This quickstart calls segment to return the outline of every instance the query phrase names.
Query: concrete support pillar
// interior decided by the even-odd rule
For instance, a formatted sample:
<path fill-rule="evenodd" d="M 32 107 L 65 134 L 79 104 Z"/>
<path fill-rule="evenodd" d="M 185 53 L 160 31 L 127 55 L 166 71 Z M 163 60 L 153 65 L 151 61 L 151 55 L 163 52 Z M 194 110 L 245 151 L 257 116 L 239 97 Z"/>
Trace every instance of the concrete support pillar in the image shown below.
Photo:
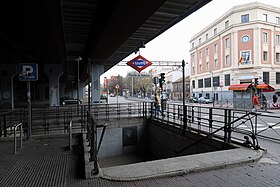
<path fill-rule="evenodd" d="M 104 66 L 102 65 L 91 65 L 91 90 L 92 96 L 91 101 L 92 103 L 99 102 L 100 98 L 100 75 L 104 73 Z"/>
<path fill-rule="evenodd" d="M 60 95 L 59 92 L 59 79 L 60 77 L 63 73 L 63 66 L 60 64 L 46 64 L 44 67 L 44 71 L 47 76 L 48 74 L 49 82 L 49 105 L 52 106 L 59 106 L 60 103 L 59 102 Z"/>
<path fill-rule="evenodd" d="M 45 89 L 46 89 L 48 85 L 43 83 L 39 84 L 38 83 L 39 95 L 39 100 L 41 101 L 45 101 L 46 99 Z"/>
<path fill-rule="evenodd" d="M 0 77 L 0 98 L 1 108 L 14 108 L 14 100 L 13 83 L 13 77 L 16 75 L 17 71 L 17 65 L 13 64 L 3 64 L 2 66 L 1 64 Z"/>

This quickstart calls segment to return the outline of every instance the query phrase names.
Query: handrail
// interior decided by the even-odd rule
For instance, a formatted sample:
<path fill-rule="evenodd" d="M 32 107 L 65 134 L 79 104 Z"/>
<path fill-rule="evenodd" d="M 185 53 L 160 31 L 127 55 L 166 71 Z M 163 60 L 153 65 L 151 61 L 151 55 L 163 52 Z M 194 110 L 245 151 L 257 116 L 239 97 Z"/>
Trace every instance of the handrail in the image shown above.
<path fill-rule="evenodd" d="M 177 152 L 177 154 L 182 152 L 199 143 L 211 136 L 212 136 L 216 133 L 221 130 L 229 127 L 233 124 L 241 119 L 243 119 L 245 117 L 250 115 L 251 114 L 256 114 L 253 112 L 249 112 L 245 114 L 237 119 L 236 119 L 233 121 L 219 128 L 213 132 L 209 134 L 208 134 L 199 140 L 193 143 L 178 151 L 175 151 L 176 154 Z M 260 147 L 258 146 L 258 142 L 257 145 L 253 145 L 254 150 L 255 149 L 259 149 Z M 254 137 L 255 139 L 255 136 Z"/>
<path fill-rule="evenodd" d="M 19 124 L 14 125 L 14 153 L 15 155 L 17 151 L 16 136 L 16 131 L 19 126 L 20 126 L 20 148 L 22 148 L 22 123 L 17 123 Z"/>

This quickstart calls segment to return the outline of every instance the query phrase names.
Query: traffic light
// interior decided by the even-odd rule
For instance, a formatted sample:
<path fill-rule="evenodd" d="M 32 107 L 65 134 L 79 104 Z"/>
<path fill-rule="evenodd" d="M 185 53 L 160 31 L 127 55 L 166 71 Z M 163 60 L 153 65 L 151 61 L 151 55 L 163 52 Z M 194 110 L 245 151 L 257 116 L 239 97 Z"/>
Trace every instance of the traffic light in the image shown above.
<path fill-rule="evenodd" d="M 165 82 L 165 73 L 161 73 L 160 76 L 161 78 L 160 79 L 162 84 L 166 83 Z"/>

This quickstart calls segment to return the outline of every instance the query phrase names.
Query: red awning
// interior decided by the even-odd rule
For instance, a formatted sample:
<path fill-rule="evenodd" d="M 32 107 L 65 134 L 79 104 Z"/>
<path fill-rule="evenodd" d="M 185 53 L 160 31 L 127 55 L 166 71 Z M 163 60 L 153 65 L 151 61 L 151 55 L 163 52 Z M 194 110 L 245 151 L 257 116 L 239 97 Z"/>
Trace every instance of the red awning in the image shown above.
<path fill-rule="evenodd" d="M 276 90 L 268 84 L 260 84 L 256 86 L 257 89 L 261 89 L 263 93 L 264 92 L 273 92 Z"/>
<path fill-rule="evenodd" d="M 228 89 L 228 90 L 239 91 L 244 91 L 248 89 L 248 87 L 252 84 L 248 83 L 243 83 L 245 84 L 238 84 L 230 85 Z"/>

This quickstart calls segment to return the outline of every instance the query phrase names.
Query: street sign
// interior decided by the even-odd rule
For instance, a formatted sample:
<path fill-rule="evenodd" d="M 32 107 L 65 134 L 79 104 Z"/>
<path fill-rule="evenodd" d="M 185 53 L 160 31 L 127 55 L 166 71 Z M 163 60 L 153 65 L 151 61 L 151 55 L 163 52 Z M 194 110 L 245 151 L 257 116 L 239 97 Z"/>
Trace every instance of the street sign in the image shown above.
<path fill-rule="evenodd" d="M 143 70 L 151 65 L 152 65 L 152 63 L 140 55 L 136 57 L 135 58 L 128 62 L 127 61 L 127 65 L 131 66 L 133 68 L 139 72 L 139 73 Z"/>
<path fill-rule="evenodd" d="M 37 81 L 38 79 L 38 64 L 19 64 L 18 68 L 19 76 L 19 81 Z"/>
<path fill-rule="evenodd" d="M 154 77 L 153 80 L 153 82 L 155 85 L 159 83 L 159 78 L 158 77 Z"/>
<path fill-rule="evenodd" d="M 119 89 L 119 85 L 116 85 L 115 88 L 118 89 Z"/>
<path fill-rule="evenodd" d="M 134 73 L 128 73 L 128 75 L 126 76 L 131 77 L 150 77 L 151 75 L 150 74 L 146 74 Z"/>

